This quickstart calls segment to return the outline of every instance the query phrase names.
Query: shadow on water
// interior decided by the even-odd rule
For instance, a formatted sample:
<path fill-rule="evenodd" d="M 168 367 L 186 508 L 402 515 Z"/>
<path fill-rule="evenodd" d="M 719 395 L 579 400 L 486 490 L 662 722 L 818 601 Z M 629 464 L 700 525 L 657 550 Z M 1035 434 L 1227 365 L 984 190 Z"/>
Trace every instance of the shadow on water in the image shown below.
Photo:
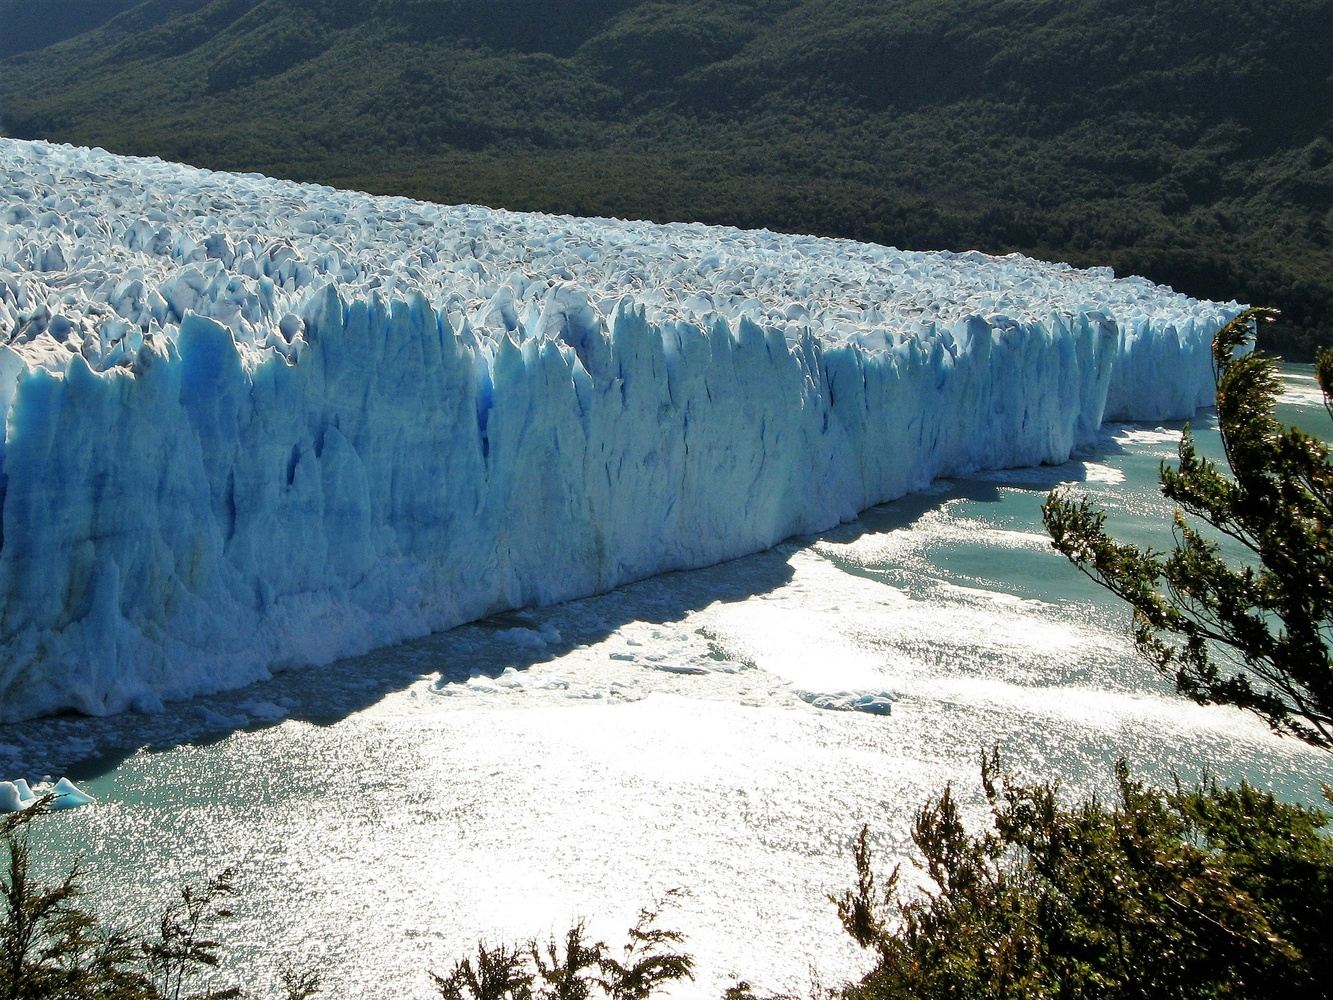
<path fill-rule="evenodd" d="M 113 771 L 138 751 L 165 752 L 179 747 L 212 745 L 242 731 L 258 731 L 292 720 L 323 726 L 333 725 L 425 679 L 439 676 L 438 684 L 499 677 L 508 669 L 522 671 L 605 639 L 630 622 L 667 625 L 715 603 L 741 602 L 777 590 L 792 581 L 791 554 L 819 540 L 849 543 L 865 535 L 909 529 L 926 516 L 955 501 L 998 502 L 1007 488 L 1045 493 L 1059 484 L 1086 480 L 1088 464 L 1124 450 L 1107 435 L 1095 447 L 1064 465 L 1012 470 L 937 482 L 929 489 L 866 510 L 856 520 L 817 535 L 788 540 L 767 551 L 701 569 L 671 572 L 553 607 L 510 611 L 442 633 L 407 641 L 319 667 L 292 669 L 238 690 L 171 703 L 160 714 L 125 714 L 104 719 L 67 715 L 0 727 L 0 777 L 67 775 L 78 782 L 96 779 Z"/>

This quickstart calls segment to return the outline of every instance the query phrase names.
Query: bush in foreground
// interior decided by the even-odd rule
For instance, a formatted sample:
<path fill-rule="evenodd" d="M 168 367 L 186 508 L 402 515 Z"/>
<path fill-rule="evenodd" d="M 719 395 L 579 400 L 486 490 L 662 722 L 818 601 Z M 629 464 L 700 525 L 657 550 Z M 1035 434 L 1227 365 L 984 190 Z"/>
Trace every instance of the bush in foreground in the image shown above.
<path fill-rule="evenodd" d="M 4 855 L 0 878 L 0 1000 L 233 1000 L 243 994 L 236 988 L 213 988 L 203 983 L 207 973 L 218 966 L 225 946 L 212 935 L 231 914 L 225 901 L 235 893 L 230 870 L 207 882 L 202 891 L 187 886 L 161 916 L 156 935 L 139 935 L 109 928 L 82 904 L 81 871 L 76 864 L 56 885 L 37 885 L 31 877 L 32 845 L 25 826 L 45 810 L 49 797 L 23 812 L 0 816 L 0 852 Z M 313 973 L 290 980 L 317 986 Z M 289 990 L 289 1000 L 305 1000 L 310 995 Z"/>
<path fill-rule="evenodd" d="M 522 947 L 478 945 L 475 964 L 470 957 L 457 961 L 447 976 L 431 975 L 442 1000 L 589 1000 L 596 995 L 612 1000 L 649 1000 L 661 987 L 692 976 L 693 959 L 676 949 L 685 942 L 682 933 L 657 927 L 660 907 L 641 910 L 636 924 L 630 928 L 619 958 L 604 942 L 587 940 L 586 924 L 578 922 L 565 933 L 563 943 L 552 937 L 543 948 L 534 940 Z"/>
<path fill-rule="evenodd" d="M 950 787 L 917 814 L 912 836 L 930 885 L 916 893 L 905 886 L 900 867 L 879 883 L 873 871 L 866 829 L 854 848 L 858 885 L 834 900 L 845 930 L 878 958 L 873 972 L 841 992 L 850 1000 L 881 1000 L 979 997 L 1254 998 L 1326 997 L 1333 988 L 1333 957 L 1328 946 L 1328 919 L 1333 913 L 1333 839 L 1324 831 L 1330 817 L 1321 811 L 1284 803 L 1246 784 L 1231 789 L 1210 783 L 1191 789 L 1155 790 L 1131 779 L 1123 762 L 1117 768 L 1118 801 L 1062 805 L 1053 783 L 1021 784 L 1002 774 L 997 756 L 983 759 L 982 782 L 990 813 L 987 829 L 968 834 Z"/>
<path fill-rule="evenodd" d="M 83 904 L 82 873 L 77 864 L 55 885 L 38 884 L 31 875 L 34 846 L 26 826 L 45 811 L 49 798 L 24 811 L 0 817 L 0 1000 L 238 1000 L 247 994 L 235 986 L 216 986 L 211 981 L 226 952 L 220 933 L 233 913 L 227 903 L 237 893 L 230 870 L 207 882 L 202 890 L 186 885 L 160 918 L 155 934 L 142 935 L 109 927 Z M 441 1000 L 648 1000 L 667 984 L 692 977 L 693 959 L 680 950 L 684 935 L 658 926 L 660 906 L 642 910 L 619 951 L 589 938 L 582 922 L 541 946 L 534 940 L 521 947 L 478 945 L 476 955 L 458 960 L 447 974 L 430 976 Z M 321 969 L 281 969 L 281 995 L 287 1000 L 308 1000 L 321 994 Z"/>

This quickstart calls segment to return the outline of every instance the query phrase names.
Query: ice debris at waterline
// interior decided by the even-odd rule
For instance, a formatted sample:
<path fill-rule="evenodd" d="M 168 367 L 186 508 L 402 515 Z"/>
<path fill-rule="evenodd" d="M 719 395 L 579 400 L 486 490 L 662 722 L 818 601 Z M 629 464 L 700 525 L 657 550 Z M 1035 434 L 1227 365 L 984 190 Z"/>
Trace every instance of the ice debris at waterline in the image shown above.
<path fill-rule="evenodd" d="M 79 788 L 67 778 L 62 778 L 52 786 L 40 783 L 33 789 L 24 778 L 13 781 L 0 781 L 0 813 L 13 813 L 33 807 L 46 795 L 52 796 L 46 807 L 51 810 L 64 810 L 78 808 L 94 804 L 96 798 Z"/>
<path fill-rule="evenodd" d="M 711 227 L 565 218 L 423 204 L 37 143 L 0 140 L 0 405 L 6 412 L 0 550 L 0 719 L 12 721 L 65 709 L 101 714 L 251 682 L 276 666 L 321 662 L 507 609 L 586 595 L 664 570 L 706 565 L 828 527 L 946 474 L 1063 460 L 1107 418 L 1181 418 L 1212 398 L 1209 338 L 1240 307 L 1195 301 L 1143 280 L 1009 256 L 909 252 L 852 242 Z"/>
<path fill-rule="evenodd" d="M 796 695 L 809 704 L 817 708 L 839 711 L 857 711 L 869 714 L 882 715 L 891 715 L 894 697 L 891 693 L 883 691 L 855 691 L 815 692 L 799 690 Z"/>

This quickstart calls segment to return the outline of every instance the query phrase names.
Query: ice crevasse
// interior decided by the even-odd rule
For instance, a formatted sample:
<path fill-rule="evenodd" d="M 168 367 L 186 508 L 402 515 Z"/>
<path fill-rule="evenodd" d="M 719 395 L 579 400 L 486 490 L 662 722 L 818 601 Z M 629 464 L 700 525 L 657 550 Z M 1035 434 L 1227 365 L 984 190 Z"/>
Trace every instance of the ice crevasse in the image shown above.
<path fill-rule="evenodd" d="M 249 682 L 287 665 L 318 663 L 512 608 L 591 594 L 658 572 L 713 563 L 825 528 L 948 474 L 1064 460 L 1109 417 L 1159 420 L 1187 416 L 1212 398 L 1211 337 L 1241 306 L 1197 301 L 1142 280 L 1011 256 L 909 252 L 852 242 L 692 225 L 578 219 L 425 204 L 38 143 L 0 140 L 0 409 L 6 414 L 0 480 L 0 722 L 65 710 L 104 714 Z"/>

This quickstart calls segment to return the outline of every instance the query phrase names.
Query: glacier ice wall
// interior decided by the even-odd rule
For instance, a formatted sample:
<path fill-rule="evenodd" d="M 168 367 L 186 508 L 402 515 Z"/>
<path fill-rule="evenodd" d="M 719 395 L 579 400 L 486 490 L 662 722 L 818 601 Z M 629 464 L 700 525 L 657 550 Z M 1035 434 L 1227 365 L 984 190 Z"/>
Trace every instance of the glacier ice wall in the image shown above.
<path fill-rule="evenodd" d="M 946 474 L 1063 460 L 1107 418 L 1183 418 L 1211 399 L 1210 335 L 1240 307 L 1196 301 L 1143 281 L 1012 256 L 909 252 L 842 241 L 708 227 L 575 219 L 421 204 L 43 144 L 0 140 L 0 400 L 6 418 L 0 473 L 0 721 L 70 709 L 101 714 L 249 682 L 282 665 L 321 662 L 507 609 L 586 595 L 658 572 L 713 563 L 829 526 Z"/>

